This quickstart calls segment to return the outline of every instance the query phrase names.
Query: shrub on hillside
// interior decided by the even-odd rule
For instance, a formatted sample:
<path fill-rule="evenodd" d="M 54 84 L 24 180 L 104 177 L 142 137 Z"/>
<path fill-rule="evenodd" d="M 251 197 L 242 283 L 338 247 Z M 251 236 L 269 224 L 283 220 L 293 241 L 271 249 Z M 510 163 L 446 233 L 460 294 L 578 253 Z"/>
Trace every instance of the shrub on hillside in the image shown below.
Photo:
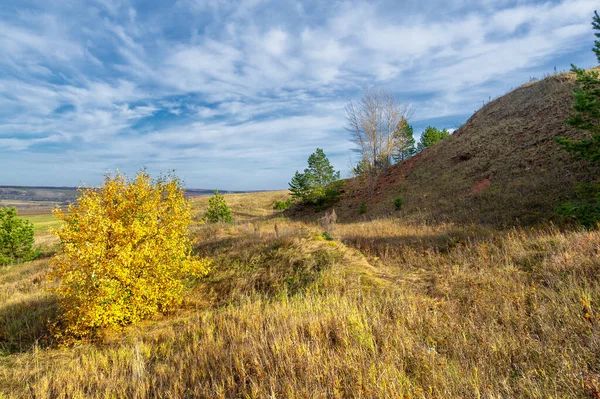
<path fill-rule="evenodd" d="M 58 280 L 59 284 L 55 291 L 58 296 L 63 313 L 59 324 L 61 328 L 57 335 L 70 339 L 93 337 L 100 328 L 125 326 L 148 317 L 158 312 L 168 312 L 182 303 L 184 288 L 183 278 L 187 276 L 202 276 L 208 271 L 209 260 L 192 258 L 188 230 L 191 220 L 191 211 L 179 178 L 168 176 L 152 180 L 148 174 L 141 171 L 133 181 L 119 174 L 113 177 L 107 176 L 102 186 L 97 189 L 80 189 L 80 197 L 64 212 L 57 208 L 54 214 L 65 223 L 55 233 L 60 239 L 62 251 L 53 259 L 50 277 Z"/>
<path fill-rule="evenodd" d="M 571 217 L 587 228 L 592 228 L 597 226 L 600 221 L 600 184 L 590 184 L 584 183 L 579 186 L 576 191 L 576 198 L 562 204 L 556 208 L 557 213 L 561 215 Z"/>
<path fill-rule="evenodd" d="M 214 196 L 209 199 L 209 204 L 207 209 L 204 214 L 204 220 L 209 223 L 220 223 L 218 222 L 230 223 L 233 221 L 230 208 L 228 206 L 223 195 L 219 194 L 218 190 L 215 190 Z"/>
<path fill-rule="evenodd" d="M 287 209 L 291 206 L 292 202 L 292 200 L 291 198 L 284 201 L 282 200 L 277 200 L 274 205 L 273 208 L 273 209 L 278 210 L 283 210 Z"/>
<path fill-rule="evenodd" d="M 400 210 L 403 204 L 403 199 L 399 197 L 394 200 L 394 205 L 396 209 L 396 210 Z"/>
<path fill-rule="evenodd" d="M 32 260 L 37 256 L 39 251 L 33 249 L 34 239 L 34 229 L 33 225 L 29 220 L 25 220 L 18 217 L 16 208 L 0 208 L 0 265 L 4 265 L 15 262 Z"/>
<path fill-rule="evenodd" d="M 362 201 L 360 205 L 360 209 L 359 210 L 360 214 L 366 214 L 367 210 L 367 205 L 365 201 Z"/>

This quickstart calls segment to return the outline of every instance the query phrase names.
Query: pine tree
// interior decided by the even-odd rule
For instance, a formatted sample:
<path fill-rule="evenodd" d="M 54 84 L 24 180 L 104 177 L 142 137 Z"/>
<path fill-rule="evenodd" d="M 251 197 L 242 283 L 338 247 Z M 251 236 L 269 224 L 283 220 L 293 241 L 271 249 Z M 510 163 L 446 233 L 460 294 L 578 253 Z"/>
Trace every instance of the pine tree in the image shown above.
<path fill-rule="evenodd" d="M 365 175 L 365 174 L 369 172 L 371 168 L 369 163 L 367 159 L 362 158 L 352 169 L 352 175 L 356 177 Z"/>
<path fill-rule="evenodd" d="M 298 200 L 303 200 L 307 196 L 308 192 L 308 181 L 305 174 L 297 172 L 296 170 L 295 174 L 289 184 L 289 189 L 292 193 L 293 197 Z"/>
<path fill-rule="evenodd" d="M 417 147 L 417 151 L 420 152 L 427 148 L 428 148 L 445 138 L 451 136 L 447 129 L 440 130 L 434 127 L 429 126 L 425 130 L 422 135 Z"/>
<path fill-rule="evenodd" d="M 576 75 L 577 86 L 573 91 L 574 104 L 572 112 L 566 122 L 570 126 L 586 131 L 590 133 L 590 139 L 578 141 L 561 137 L 553 138 L 566 149 L 581 158 L 600 165 L 600 74 L 598 70 L 587 71 L 572 65 L 572 70 Z M 583 225 L 589 228 L 596 226 L 600 221 L 600 183 L 583 183 L 577 189 L 575 198 L 561 205 L 556 209 L 559 214 L 572 217 Z M 599 31 L 594 35 L 600 39 L 600 17 L 595 10 L 592 25 L 594 30 Z M 595 46 L 593 50 L 597 57 L 598 62 L 600 62 L 600 40 L 595 40 Z"/>
<path fill-rule="evenodd" d="M 592 23 L 593 29 L 599 31 L 599 32 L 594 34 L 596 38 L 600 39 L 600 16 L 598 15 L 597 11 L 595 11 Z M 594 42 L 595 46 L 594 46 L 593 50 L 596 55 L 599 62 L 600 62 L 600 40 L 595 40 Z"/>
<path fill-rule="evenodd" d="M 415 140 L 413 136 L 413 129 L 411 125 L 409 125 L 406 119 L 402 118 L 400 122 L 397 126 L 394 132 L 394 139 L 395 143 L 394 154 L 393 156 L 395 161 L 398 163 L 403 161 L 413 156 L 416 152 L 415 144 Z"/>
<path fill-rule="evenodd" d="M 231 211 L 226 203 L 223 195 L 219 194 L 218 190 L 215 190 L 214 196 L 209 199 L 209 205 L 204 215 L 204 220 L 209 223 L 219 223 L 217 222 L 231 223 L 233 220 L 231 215 Z"/>
<path fill-rule="evenodd" d="M 566 150 L 574 153 L 581 158 L 589 160 L 600 165 L 600 74 L 598 70 L 587 71 L 572 65 L 572 71 L 576 73 L 578 86 L 573 91 L 574 103 L 573 108 L 573 112 L 566 121 L 567 124 L 576 128 L 588 131 L 592 137 L 588 140 L 577 141 L 556 136 L 555 140 L 563 146 Z M 600 39 L 600 17 L 595 10 L 592 24 L 593 28 L 599 32 L 594 35 Z M 598 62 L 600 62 L 600 41 L 595 39 L 595 46 L 593 50 L 597 56 Z"/>
<path fill-rule="evenodd" d="M 304 172 L 312 196 L 318 198 L 323 196 L 325 192 L 325 188 L 334 182 L 340 179 L 340 173 L 335 171 L 329 160 L 323 150 L 318 147 L 315 152 L 308 157 L 308 167 Z"/>
<path fill-rule="evenodd" d="M 34 259 L 39 252 L 33 249 L 34 239 L 34 229 L 33 225 L 29 220 L 25 220 L 18 217 L 16 208 L 0 208 L 0 265 L 11 263 L 17 261 L 25 261 Z"/>
<path fill-rule="evenodd" d="M 289 185 L 293 197 L 301 201 L 306 202 L 319 203 L 336 195 L 337 191 L 335 187 L 340 178 L 340 171 L 336 172 L 322 149 L 317 148 L 315 152 L 308 159 L 308 166 L 303 173 L 296 172 Z"/>

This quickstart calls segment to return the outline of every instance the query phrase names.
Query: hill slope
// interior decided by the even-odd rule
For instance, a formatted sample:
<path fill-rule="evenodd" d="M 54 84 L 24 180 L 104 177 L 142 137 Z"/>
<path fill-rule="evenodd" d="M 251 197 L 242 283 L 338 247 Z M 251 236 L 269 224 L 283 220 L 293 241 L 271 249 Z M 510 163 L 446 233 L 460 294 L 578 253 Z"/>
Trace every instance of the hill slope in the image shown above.
<path fill-rule="evenodd" d="M 554 219 L 554 207 L 566 199 L 572 197 L 578 182 L 593 180 L 599 171 L 586 162 L 575 159 L 552 140 L 553 135 L 582 139 L 586 134 L 566 126 L 564 122 L 571 108 L 574 74 L 565 73 L 524 85 L 484 106 L 450 137 L 403 163 L 393 167 L 378 180 L 374 190 L 369 194 L 365 183 L 356 178 L 347 182 L 345 195 L 336 210 L 344 219 L 358 219 L 360 203 L 366 200 L 369 218 L 393 212 L 403 217 L 462 222 L 478 222 L 496 225 L 531 224 Z M 399 196 L 404 199 L 401 212 L 396 212 L 392 201 Z"/>

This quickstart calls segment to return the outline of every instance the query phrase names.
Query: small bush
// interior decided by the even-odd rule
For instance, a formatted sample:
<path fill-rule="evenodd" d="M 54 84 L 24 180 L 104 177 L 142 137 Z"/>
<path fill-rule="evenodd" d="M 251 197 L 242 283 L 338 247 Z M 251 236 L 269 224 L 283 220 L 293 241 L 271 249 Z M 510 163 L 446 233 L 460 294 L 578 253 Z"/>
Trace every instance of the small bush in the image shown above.
<path fill-rule="evenodd" d="M 67 214 L 56 208 L 55 215 L 65 223 L 54 232 L 60 239 L 62 250 L 53 260 L 50 278 L 58 279 L 59 284 L 55 291 L 58 296 L 62 314 L 58 324 L 57 337 L 68 339 L 94 338 L 99 329 L 106 327 L 119 327 L 134 323 L 158 312 L 169 312 L 183 301 L 184 284 L 183 279 L 187 276 L 201 276 L 207 273 L 209 262 L 205 259 L 192 259 L 188 229 L 191 222 L 191 209 L 178 179 L 174 177 L 162 177 L 154 181 L 146 173 L 140 172 L 132 182 L 118 173 L 115 177 L 107 176 L 102 186 L 98 188 L 80 189 L 80 195 L 76 202 L 69 205 Z"/>
<path fill-rule="evenodd" d="M 327 232 L 323 232 L 322 235 L 323 238 L 328 241 L 332 241 L 335 239 Z"/>
<path fill-rule="evenodd" d="M 231 223 L 233 220 L 231 215 L 231 211 L 227 204 L 226 204 L 224 196 L 219 194 L 218 190 L 215 190 L 214 196 L 209 199 L 209 204 L 207 209 L 204 215 L 204 220 L 209 223 L 220 223 L 218 222 Z"/>
<path fill-rule="evenodd" d="M 365 201 L 362 201 L 360 205 L 360 211 L 359 209 L 360 214 L 365 214 L 367 211 L 367 206 Z"/>
<path fill-rule="evenodd" d="M 556 208 L 556 212 L 561 215 L 570 217 L 574 219 L 579 223 L 588 228 L 596 227 L 600 221 L 600 184 L 589 184 L 585 183 L 580 185 L 577 189 L 576 194 L 576 198 L 560 205 Z"/>
<path fill-rule="evenodd" d="M 399 197 L 394 200 L 394 205 L 396 209 L 396 210 L 400 210 L 403 204 L 403 199 Z"/>
<path fill-rule="evenodd" d="M 278 200 L 276 201 L 273 207 L 273 209 L 278 210 L 283 210 L 287 209 L 291 206 L 292 202 L 292 200 L 291 198 L 284 201 L 280 200 Z"/>
<path fill-rule="evenodd" d="M 18 217 L 16 208 L 0 208 L 0 265 L 4 265 L 20 261 L 27 261 L 35 259 L 40 251 L 33 249 L 34 239 L 34 226 L 29 220 L 25 220 Z"/>

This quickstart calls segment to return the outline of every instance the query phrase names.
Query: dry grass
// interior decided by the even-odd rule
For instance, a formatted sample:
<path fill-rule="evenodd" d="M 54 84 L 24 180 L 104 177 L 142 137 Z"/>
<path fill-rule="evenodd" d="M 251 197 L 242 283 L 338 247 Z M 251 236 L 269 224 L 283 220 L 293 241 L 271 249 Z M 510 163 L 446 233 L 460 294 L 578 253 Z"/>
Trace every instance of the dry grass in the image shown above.
<path fill-rule="evenodd" d="M 0 393 L 10 397 L 156 397 L 257 398 L 272 397 L 537 398 L 592 397 L 600 368 L 600 319 L 597 307 L 600 302 L 600 232 L 566 232 L 555 229 L 502 231 L 451 225 L 410 225 L 394 219 L 336 225 L 335 241 L 323 241 L 316 217 L 310 223 L 289 221 L 271 209 L 275 199 L 285 199 L 285 192 L 225 196 L 234 210 L 236 225 L 203 225 L 194 229 L 198 252 L 215 258 L 215 269 L 207 279 L 189 282 L 191 291 L 185 308 L 176 314 L 160 317 L 116 333 L 108 333 L 104 341 L 60 349 L 45 340 L 44 317 L 53 313 L 52 299 L 44 295 L 46 260 L 0 269 Z M 195 204 L 200 211 L 204 199 Z"/>

